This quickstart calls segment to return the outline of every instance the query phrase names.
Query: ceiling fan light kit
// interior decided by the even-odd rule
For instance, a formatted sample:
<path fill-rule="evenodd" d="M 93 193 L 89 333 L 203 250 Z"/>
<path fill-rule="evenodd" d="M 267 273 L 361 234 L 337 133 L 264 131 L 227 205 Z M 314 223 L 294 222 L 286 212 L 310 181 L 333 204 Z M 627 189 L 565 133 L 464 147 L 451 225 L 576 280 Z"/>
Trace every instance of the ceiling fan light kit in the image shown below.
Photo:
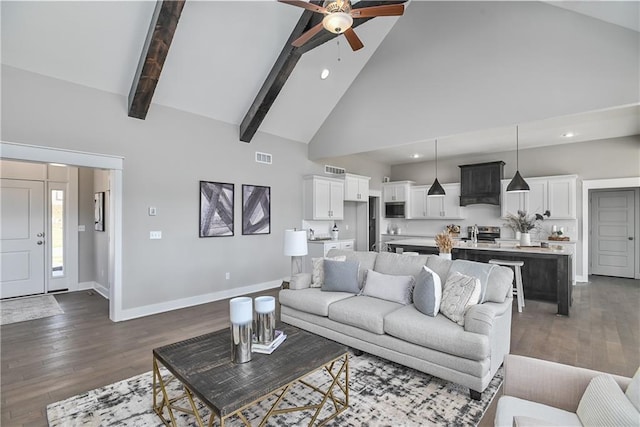
<path fill-rule="evenodd" d="M 325 29 L 335 34 L 341 34 L 353 25 L 353 18 L 348 13 L 342 12 L 337 12 L 326 15 L 322 22 Z"/>
<path fill-rule="evenodd" d="M 516 150 L 516 172 L 513 178 L 507 187 L 507 192 L 526 192 L 530 191 L 530 188 L 526 181 L 524 180 L 519 172 L 519 133 L 518 126 L 516 126 L 516 141 L 517 145 Z"/>

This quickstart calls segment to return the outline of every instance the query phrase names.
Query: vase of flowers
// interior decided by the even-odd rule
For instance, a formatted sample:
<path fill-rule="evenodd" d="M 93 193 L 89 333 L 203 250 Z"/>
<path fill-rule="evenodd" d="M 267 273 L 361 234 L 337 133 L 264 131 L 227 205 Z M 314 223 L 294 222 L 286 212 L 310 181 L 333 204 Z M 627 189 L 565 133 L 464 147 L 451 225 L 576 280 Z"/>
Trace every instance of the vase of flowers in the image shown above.
<path fill-rule="evenodd" d="M 531 230 L 538 229 L 539 227 L 539 222 L 543 221 L 545 216 L 550 218 L 550 211 L 548 210 L 541 214 L 537 213 L 532 215 L 527 214 L 527 212 L 519 209 L 516 214 L 508 213 L 506 217 L 507 222 L 504 225 L 510 228 L 516 233 L 520 232 L 520 246 L 531 246 Z"/>
<path fill-rule="evenodd" d="M 435 241 L 437 246 L 439 250 L 439 256 L 447 259 L 451 259 L 451 252 L 453 245 L 453 241 L 449 232 L 445 230 L 444 232 L 440 233 L 435 236 Z"/>

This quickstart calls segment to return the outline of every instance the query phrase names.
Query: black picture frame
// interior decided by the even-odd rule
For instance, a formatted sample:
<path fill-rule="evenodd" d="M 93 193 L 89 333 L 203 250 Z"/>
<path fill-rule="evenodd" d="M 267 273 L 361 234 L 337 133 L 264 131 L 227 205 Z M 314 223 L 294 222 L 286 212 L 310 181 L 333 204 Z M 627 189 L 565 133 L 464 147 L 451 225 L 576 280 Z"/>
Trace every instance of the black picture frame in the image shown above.
<path fill-rule="evenodd" d="M 250 185 L 242 184 L 242 235 L 263 235 L 270 234 L 271 230 L 270 218 L 271 210 L 271 188 L 267 186 Z"/>
<path fill-rule="evenodd" d="M 95 231 L 105 232 L 105 221 L 104 210 L 105 196 L 105 192 L 96 192 L 94 195 L 94 227 Z"/>
<path fill-rule="evenodd" d="M 225 237 L 234 235 L 234 184 L 228 183 L 205 181 L 200 181 L 199 185 L 200 195 L 199 237 Z"/>

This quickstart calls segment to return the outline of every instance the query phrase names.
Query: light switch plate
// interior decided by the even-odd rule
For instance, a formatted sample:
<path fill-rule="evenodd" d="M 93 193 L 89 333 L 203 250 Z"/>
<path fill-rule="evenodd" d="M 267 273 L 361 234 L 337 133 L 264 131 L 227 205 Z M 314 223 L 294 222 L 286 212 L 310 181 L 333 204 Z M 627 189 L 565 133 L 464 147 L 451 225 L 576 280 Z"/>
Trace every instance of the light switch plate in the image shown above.
<path fill-rule="evenodd" d="M 86 229 L 85 230 L 85 225 L 79 225 L 78 227 L 78 231 L 80 232 L 84 232 Z"/>
<path fill-rule="evenodd" d="M 162 232 L 160 231 L 150 231 L 150 239 L 162 239 Z"/>
<path fill-rule="evenodd" d="M 149 207 L 148 210 L 148 215 L 151 216 L 155 216 L 157 215 L 157 211 L 156 207 Z"/>

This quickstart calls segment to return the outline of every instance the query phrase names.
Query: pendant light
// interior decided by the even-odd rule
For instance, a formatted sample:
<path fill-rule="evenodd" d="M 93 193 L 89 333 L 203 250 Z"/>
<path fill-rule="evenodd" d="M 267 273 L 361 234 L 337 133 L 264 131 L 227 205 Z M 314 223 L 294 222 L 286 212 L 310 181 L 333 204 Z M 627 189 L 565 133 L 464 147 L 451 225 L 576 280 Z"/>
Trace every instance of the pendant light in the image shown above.
<path fill-rule="evenodd" d="M 516 172 L 513 178 L 507 187 L 507 192 L 526 192 L 530 191 L 530 188 L 526 181 L 523 179 L 519 172 L 519 143 L 518 126 L 516 126 L 516 141 L 517 145 L 516 156 Z"/>
<path fill-rule="evenodd" d="M 427 194 L 428 197 L 442 197 L 446 194 L 444 189 L 438 181 L 437 176 L 437 163 L 438 159 L 437 152 L 437 138 L 435 141 L 435 179 Z"/>

